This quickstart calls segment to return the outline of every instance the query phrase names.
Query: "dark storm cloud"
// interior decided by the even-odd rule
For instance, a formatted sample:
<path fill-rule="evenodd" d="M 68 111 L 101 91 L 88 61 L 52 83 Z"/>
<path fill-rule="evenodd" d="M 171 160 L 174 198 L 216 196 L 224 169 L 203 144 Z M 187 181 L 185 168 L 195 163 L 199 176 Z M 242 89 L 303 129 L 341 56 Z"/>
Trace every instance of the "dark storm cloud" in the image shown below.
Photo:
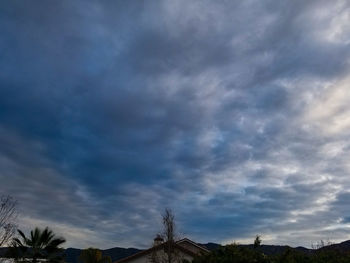
<path fill-rule="evenodd" d="M 138 1 L 118 2 L 92 2 L 70 1 L 25 3 L 21 1 L 8 1 L 1 4 L 0 19 L 0 47 L 3 52 L 0 61 L 0 127 L 1 193 L 10 193 L 20 200 L 23 227 L 48 224 L 67 237 L 70 246 L 148 246 L 154 234 L 159 231 L 159 215 L 164 207 L 172 207 L 176 213 L 181 232 L 202 242 L 213 240 L 219 242 L 246 240 L 261 232 L 267 242 L 279 242 L 297 245 L 301 239 L 308 245 L 314 240 L 331 237 L 337 241 L 345 237 L 339 229 L 347 229 L 348 218 L 345 189 L 349 184 L 347 177 L 348 167 L 344 155 L 349 152 L 346 115 L 350 98 L 346 93 L 349 51 L 348 6 L 347 2 L 309 1 L 250 1 L 240 2 L 172 1 L 143 3 Z"/>

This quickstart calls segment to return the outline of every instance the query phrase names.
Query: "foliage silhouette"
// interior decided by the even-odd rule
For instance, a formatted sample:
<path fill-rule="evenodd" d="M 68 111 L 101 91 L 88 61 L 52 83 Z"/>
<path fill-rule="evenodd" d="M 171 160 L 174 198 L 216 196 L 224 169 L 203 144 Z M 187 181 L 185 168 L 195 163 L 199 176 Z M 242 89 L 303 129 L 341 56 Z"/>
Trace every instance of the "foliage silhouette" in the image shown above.
<path fill-rule="evenodd" d="M 14 235 L 16 231 L 16 224 L 17 212 L 16 210 L 17 202 L 13 197 L 6 195 L 2 195 L 4 196 L 0 196 L 0 247 L 7 244 L 12 238 Z"/>
<path fill-rule="evenodd" d="M 111 257 L 109 256 L 103 256 L 101 251 L 98 249 L 93 248 L 90 248 L 83 250 L 80 255 L 79 260 L 82 263 L 112 263 Z"/>
<path fill-rule="evenodd" d="M 183 257 L 176 248 L 176 242 L 178 239 L 178 235 L 176 234 L 176 230 L 175 217 L 171 209 L 166 208 L 162 216 L 163 229 L 161 234 L 158 234 L 157 237 L 163 240 L 164 249 L 160 251 L 154 250 L 150 256 L 149 261 L 153 263 L 183 263 Z M 154 244 L 156 246 L 160 244 Z"/>
<path fill-rule="evenodd" d="M 252 249 L 240 246 L 236 244 L 231 244 L 218 249 L 208 254 L 197 257 L 193 260 L 193 263 L 251 263 L 255 262 L 256 263 L 268 263 L 270 262 L 267 256 L 257 250 Z"/>
<path fill-rule="evenodd" d="M 254 247 L 255 249 L 259 247 L 260 246 L 262 241 L 260 235 L 257 235 L 254 241 Z"/>
<path fill-rule="evenodd" d="M 289 247 L 282 252 L 278 254 L 265 255 L 257 244 L 257 239 L 255 239 L 254 246 L 241 246 L 237 244 L 226 245 L 210 252 L 210 253 L 196 257 L 193 261 L 193 263 L 350 263 L 350 251 L 337 249 L 331 246 L 327 246 L 305 252 L 295 249 Z"/>
<path fill-rule="evenodd" d="M 37 263 L 43 261 L 50 263 L 58 263 L 64 261 L 63 249 L 58 246 L 62 245 L 65 241 L 65 239 L 56 237 L 54 233 L 47 227 L 43 230 L 36 228 L 30 232 L 30 237 L 26 237 L 24 233 L 20 230 L 17 230 L 21 238 L 14 238 L 11 244 L 10 252 L 10 256 L 14 258 L 16 262 L 26 262 Z"/>

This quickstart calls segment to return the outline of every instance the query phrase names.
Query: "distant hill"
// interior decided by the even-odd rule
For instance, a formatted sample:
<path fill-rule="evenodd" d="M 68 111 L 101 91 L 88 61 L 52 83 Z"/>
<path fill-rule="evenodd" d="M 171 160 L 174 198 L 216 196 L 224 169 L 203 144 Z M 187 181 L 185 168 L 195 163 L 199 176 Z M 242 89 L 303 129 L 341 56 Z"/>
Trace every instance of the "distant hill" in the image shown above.
<path fill-rule="evenodd" d="M 217 249 L 221 247 L 221 245 L 216 243 L 210 243 L 212 242 L 204 244 L 198 244 L 201 246 L 206 248 L 211 251 Z"/>
<path fill-rule="evenodd" d="M 335 250 L 341 252 L 350 251 L 350 240 L 346 240 L 348 241 L 340 242 L 342 243 L 332 244 L 318 249 L 323 250 Z"/>
<path fill-rule="evenodd" d="M 291 247 L 284 245 L 285 246 L 277 245 L 261 245 L 259 248 L 260 251 L 267 255 L 275 255 L 284 253 L 287 249 L 291 248 Z M 292 248 L 292 249 L 305 253 L 309 253 L 313 251 L 312 249 L 308 249 L 304 247 L 302 247 L 298 246 L 300 247 Z M 254 245 L 239 245 L 242 246 L 247 247 L 253 249 L 254 247 Z"/>
<path fill-rule="evenodd" d="M 142 251 L 142 250 L 134 248 L 124 248 L 116 247 L 111 249 L 101 250 L 103 254 L 103 255 L 111 257 L 113 262 L 118 260 L 122 258 L 130 256 L 138 252 Z M 82 250 L 80 249 L 72 248 L 68 248 L 64 250 L 65 257 L 67 263 L 79 263 L 79 257 Z M 1 247 L 0 248 L 0 258 L 4 256 L 7 250 L 7 248 Z"/>
<path fill-rule="evenodd" d="M 101 250 L 103 255 L 111 257 L 113 262 L 118 260 L 132 255 L 141 251 L 141 249 L 131 248 L 125 248 L 115 247 L 105 250 Z M 291 247 L 287 246 L 273 245 L 261 245 L 259 249 L 267 255 L 273 255 L 282 253 L 286 250 Z M 79 256 L 82 249 L 70 248 L 65 249 L 66 261 L 68 263 L 79 263 Z M 335 244 L 319 248 L 319 250 L 324 250 L 328 249 L 332 250 L 336 250 L 340 252 L 350 251 L 350 240 Z M 211 251 L 217 249 L 221 247 L 221 245 L 216 243 L 208 243 L 204 244 L 198 244 L 204 247 Z M 310 249 L 303 247 L 296 247 L 295 250 L 306 253 L 312 253 L 316 250 Z M 0 258 L 5 255 L 7 248 L 0 247 Z M 244 245 L 240 245 L 241 246 L 246 247 L 253 248 L 253 245 Z"/>
<path fill-rule="evenodd" d="M 0 247 L 0 258 L 4 256 L 7 250 L 8 249 L 4 247 Z"/>
<path fill-rule="evenodd" d="M 113 248 L 108 249 L 104 250 L 101 250 L 103 255 L 105 256 L 109 256 L 112 258 L 112 262 L 116 261 L 123 258 L 130 256 L 139 252 L 143 250 L 132 248 L 125 248 L 115 247 Z M 66 260 L 66 262 L 71 263 L 77 263 L 79 262 L 79 258 L 81 251 L 81 249 L 69 248 L 65 250 Z"/>
<path fill-rule="evenodd" d="M 289 248 L 291 248 L 289 246 L 271 245 L 261 245 L 259 249 L 265 254 L 267 255 L 271 255 L 278 254 L 282 253 Z M 198 244 L 205 247 L 211 251 L 220 248 L 222 245 L 214 243 L 209 243 L 205 244 Z M 307 253 L 312 251 L 312 249 L 308 249 L 304 247 L 298 247 L 293 249 L 297 250 L 301 252 Z M 244 244 L 240 244 L 237 246 L 246 247 L 253 249 L 254 246 L 251 244 L 246 245 Z"/>

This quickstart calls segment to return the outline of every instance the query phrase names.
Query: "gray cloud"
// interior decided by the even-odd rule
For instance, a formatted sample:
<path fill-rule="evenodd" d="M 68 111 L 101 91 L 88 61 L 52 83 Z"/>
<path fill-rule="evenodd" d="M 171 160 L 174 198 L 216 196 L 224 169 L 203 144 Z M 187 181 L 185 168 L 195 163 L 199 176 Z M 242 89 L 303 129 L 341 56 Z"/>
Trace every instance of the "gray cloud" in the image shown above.
<path fill-rule="evenodd" d="M 35 5 L 11 0 L 3 4 L 0 13 L 0 48 L 5 51 L 0 61 L 0 141 L 1 193 L 10 193 L 20 200 L 21 227 L 28 229 L 35 225 L 50 225 L 67 238 L 71 247 L 99 246 L 105 248 L 119 245 L 146 247 L 160 226 L 160 213 L 164 207 L 172 207 L 176 213 L 181 232 L 200 241 L 230 242 L 234 240 L 246 242 L 261 233 L 265 242 L 308 246 L 315 240 L 331 238 L 336 241 L 344 239 L 349 227 L 347 206 L 348 168 L 346 157 L 349 150 L 348 137 L 350 97 L 347 93 L 349 64 L 349 7 L 347 1 L 295 1 L 291 2 L 271 1 L 220 2 L 179 0 L 160 2 L 78 2 L 62 1 L 54 4 L 39 0 Z"/>

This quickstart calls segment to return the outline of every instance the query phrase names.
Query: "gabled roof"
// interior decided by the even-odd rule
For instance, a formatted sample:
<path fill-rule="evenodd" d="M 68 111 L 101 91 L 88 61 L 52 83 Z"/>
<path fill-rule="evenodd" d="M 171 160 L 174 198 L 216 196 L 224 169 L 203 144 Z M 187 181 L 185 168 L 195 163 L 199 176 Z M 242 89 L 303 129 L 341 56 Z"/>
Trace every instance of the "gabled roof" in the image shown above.
<path fill-rule="evenodd" d="M 180 240 L 175 243 L 180 244 L 184 242 L 187 242 L 197 247 L 205 252 L 211 252 L 208 249 L 203 246 L 202 246 L 187 238 L 184 238 Z"/>
<path fill-rule="evenodd" d="M 135 254 L 119 260 L 114 262 L 115 263 L 123 263 L 151 253 L 158 250 L 166 248 L 166 246 L 169 242 L 169 241 L 142 251 Z M 195 257 L 197 254 L 187 249 L 180 245 L 180 243 L 185 242 L 191 243 L 193 245 L 199 248 L 205 252 L 209 252 L 209 250 L 186 238 L 185 238 L 178 241 L 173 244 L 173 247 L 181 251 L 186 254 L 191 255 L 189 256 Z"/>

